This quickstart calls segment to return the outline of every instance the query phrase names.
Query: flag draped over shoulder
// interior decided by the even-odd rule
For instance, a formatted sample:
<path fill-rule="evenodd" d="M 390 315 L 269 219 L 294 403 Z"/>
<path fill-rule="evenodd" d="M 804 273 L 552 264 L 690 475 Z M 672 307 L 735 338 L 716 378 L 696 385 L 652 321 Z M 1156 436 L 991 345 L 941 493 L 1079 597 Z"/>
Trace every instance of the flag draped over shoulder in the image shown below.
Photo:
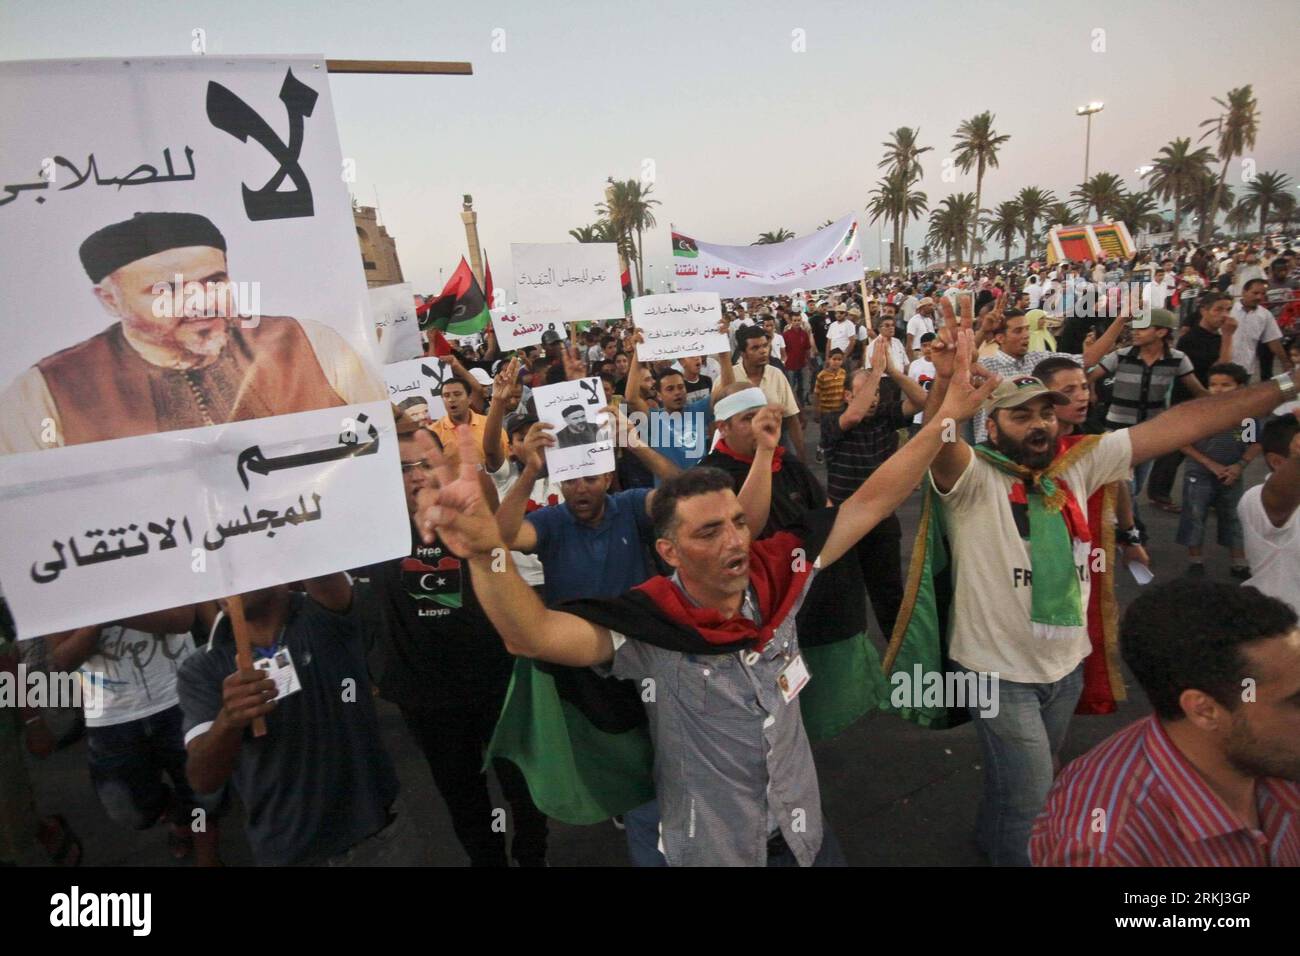
<path fill-rule="evenodd" d="M 488 759 L 499 758 L 515 763 L 525 777 L 535 804 L 547 816 L 572 824 L 595 824 L 653 799 L 653 751 L 640 688 L 634 682 L 604 677 L 587 668 L 572 668 L 520 659 L 516 663 L 504 706 L 488 749 Z M 751 551 L 751 584 L 758 595 L 764 623 L 758 627 L 741 618 L 726 619 L 704 608 L 689 608 L 668 578 L 656 577 L 617 598 L 567 601 L 557 608 L 637 640 L 679 653 L 716 656 L 761 646 L 785 617 L 804 587 L 834 519 L 834 509 L 819 509 L 796 533 L 783 532 L 753 544 Z M 799 697 L 806 726 L 812 713 L 825 715 L 820 722 L 841 729 L 868 709 L 862 700 L 873 700 L 884 684 L 873 656 L 868 658 L 852 642 L 862 634 L 836 636 L 812 648 L 799 641 L 813 679 Z"/>
<path fill-rule="evenodd" d="M 426 302 L 416 310 L 421 330 L 437 330 L 453 336 L 468 336 L 480 332 L 488 326 L 490 319 L 487 299 L 466 260 L 462 257 L 461 261 L 439 296 Z"/>
<path fill-rule="evenodd" d="M 937 493 L 928 478 L 923 482 L 923 503 L 903 600 L 882 666 L 883 673 L 894 685 L 894 691 L 881 701 L 881 707 L 921 726 L 936 729 L 950 729 L 970 719 L 964 708 L 946 708 L 942 699 L 927 704 L 921 694 L 901 693 L 904 688 L 922 688 L 924 675 L 942 675 L 951 669 L 948 653 L 948 628 L 953 592 L 952 570 L 943 519 Z M 904 675 L 899 681 L 894 682 L 894 675 Z"/>

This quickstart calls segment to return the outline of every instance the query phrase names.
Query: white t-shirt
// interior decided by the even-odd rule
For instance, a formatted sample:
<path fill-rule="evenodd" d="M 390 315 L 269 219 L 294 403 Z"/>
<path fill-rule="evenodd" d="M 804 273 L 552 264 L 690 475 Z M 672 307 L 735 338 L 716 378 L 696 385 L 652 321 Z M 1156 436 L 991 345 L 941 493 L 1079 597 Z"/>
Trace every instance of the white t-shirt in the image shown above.
<path fill-rule="evenodd" d="M 191 634 L 156 635 L 113 625 L 103 628 L 95 651 L 79 668 L 82 685 L 85 722 L 88 727 L 104 727 L 125 723 L 158 713 L 178 704 L 177 674 L 184 659 L 196 650 Z M 102 706 L 96 705 L 102 693 Z"/>
<path fill-rule="evenodd" d="M 929 393 L 936 376 L 936 369 L 934 364 L 922 357 L 917 357 L 907 369 L 907 376 L 919 384 Z M 922 424 L 924 411 L 923 409 L 914 416 L 914 424 Z"/>
<path fill-rule="evenodd" d="M 900 312 L 904 323 L 909 323 L 919 306 L 919 299 L 914 295 L 909 295 L 901 301 Z"/>
<path fill-rule="evenodd" d="M 1252 577 L 1244 583 L 1256 588 L 1263 593 L 1286 602 L 1296 611 L 1300 613 L 1300 509 L 1293 513 L 1286 524 L 1279 528 L 1274 526 L 1266 514 L 1262 502 L 1262 485 L 1257 485 L 1245 491 L 1237 506 L 1238 517 L 1243 530 L 1244 546 Z"/>
<path fill-rule="evenodd" d="M 1271 312 L 1263 305 L 1257 306 L 1248 313 L 1243 310 L 1242 303 L 1238 302 L 1233 305 L 1230 315 L 1239 323 L 1233 337 L 1232 361 L 1246 369 L 1253 377 L 1257 375 L 1259 370 L 1258 346 L 1280 339 L 1281 331 Z"/>
<path fill-rule="evenodd" d="M 784 361 L 784 355 L 786 347 L 784 339 L 780 333 L 776 333 L 775 335 L 771 336 L 769 340 L 771 356 L 779 360 Z"/>
<path fill-rule="evenodd" d="M 564 495 L 560 484 L 545 476 L 536 480 L 530 493 L 525 515 L 536 508 L 564 502 Z M 541 559 L 535 555 L 512 551 L 512 558 L 521 577 L 532 587 L 544 584 L 544 573 Z M 514 462 L 507 456 L 501 467 L 491 474 L 499 497 L 502 501 L 519 479 L 520 473 Z"/>
<path fill-rule="evenodd" d="M 920 339 L 924 334 L 936 332 L 933 318 L 917 313 L 907 323 L 906 329 L 909 339 L 909 344 L 914 352 L 918 352 L 921 346 Z"/>
<path fill-rule="evenodd" d="M 970 670 L 999 673 L 1000 679 L 1024 683 L 1052 683 L 1070 674 L 1092 650 L 1086 624 L 1076 627 L 1053 626 L 1051 637 L 1037 636 L 1031 619 L 1032 583 L 1029 543 L 1020 536 L 1009 499 L 1015 481 L 972 453 L 970 464 L 947 494 L 940 494 L 956 575 L 950 634 L 950 657 Z M 1109 433 L 1061 475 L 1073 493 L 1083 514 L 1087 514 L 1087 498 L 1102 485 L 1127 477 L 1131 462 L 1131 447 L 1128 429 Z M 1080 580 L 1081 610 L 1085 616 L 1089 597 L 1093 542 L 1075 542 L 1074 557 Z"/>
<path fill-rule="evenodd" d="M 847 354 L 850 345 L 853 341 L 856 333 L 855 324 L 847 318 L 843 318 L 829 324 L 827 330 L 827 339 L 830 349 L 839 348 Z"/>
<path fill-rule="evenodd" d="M 892 363 L 900 372 L 907 372 L 909 364 L 907 353 L 902 343 L 896 336 L 889 340 Z M 874 341 L 865 347 L 867 352 L 865 367 L 869 370 L 872 366 L 871 361 L 871 353 L 874 349 Z"/>

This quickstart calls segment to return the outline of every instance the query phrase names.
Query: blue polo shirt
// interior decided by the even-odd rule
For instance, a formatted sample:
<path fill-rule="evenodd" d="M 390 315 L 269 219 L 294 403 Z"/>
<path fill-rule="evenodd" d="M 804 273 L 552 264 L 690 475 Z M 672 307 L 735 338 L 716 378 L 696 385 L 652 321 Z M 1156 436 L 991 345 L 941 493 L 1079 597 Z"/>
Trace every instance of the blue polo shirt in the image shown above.
<path fill-rule="evenodd" d="M 706 393 L 703 397 L 687 402 L 681 413 L 671 413 L 657 408 L 648 414 L 649 433 L 647 444 L 683 470 L 693 467 L 709 452 L 709 431 L 712 421 L 710 394 Z M 661 482 L 656 477 L 656 486 Z"/>
<path fill-rule="evenodd" d="M 651 489 L 637 488 L 606 496 L 605 508 L 599 525 L 594 527 L 578 523 L 567 503 L 547 506 L 531 512 L 525 519 L 536 528 L 538 542 L 536 553 L 543 563 L 545 575 L 544 592 L 548 605 L 569 599 L 619 596 L 652 576 L 644 541 L 649 540 L 652 529 L 646 510 L 646 499 Z"/>

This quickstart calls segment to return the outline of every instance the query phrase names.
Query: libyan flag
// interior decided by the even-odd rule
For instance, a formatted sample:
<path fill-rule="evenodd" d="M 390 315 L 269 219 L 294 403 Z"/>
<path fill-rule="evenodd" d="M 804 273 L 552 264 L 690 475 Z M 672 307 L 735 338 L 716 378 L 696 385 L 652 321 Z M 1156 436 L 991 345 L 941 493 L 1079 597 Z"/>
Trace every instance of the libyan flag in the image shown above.
<path fill-rule="evenodd" d="M 436 330 L 452 336 L 468 336 L 483 331 L 490 321 L 487 300 L 477 280 L 463 256 L 461 261 L 439 296 L 426 302 L 416 310 L 421 331 Z"/>
<path fill-rule="evenodd" d="M 654 754 L 644 708 L 655 688 L 599 675 L 592 670 L 518 659 L 487 756 L 512 761 L 524 775 L 535 804 L 544 815 L 571 824 L 595 824 L 648 802 L 654 797 Z M 875 657 L 859 659 L 866 645 L 861 632 L 814 647 L 799 644 L 813 678 L 798 701 L 810 738 L 819 739 L 818 728 L 837 732 L 863 712 L 863 698 L 876 702 L 883 681 Z M 617 598 L 568 601 L 557 608 L 651 645 L 684 654 L 719 655 L 749 648 L 751 641 L 724 644 L 708 643 L 695 627 L 675 617 L 663 606 L 662 594 L 668 579 L 655 578 Z M 832 508 L 812 512 L 797 534 L 781 533 L 756 544 L 751 554 L 751 581 L 760 573 L 754 555 L 766 543 L 775 559 L 763 560 L 769 593 L 787 595 L 802 587 L 835 517 Z M 804 549 L 798 562 L 791 561 L 791 542 Z M 785 614 L 771 616 L 775 626 Z"/>
<path fill-rule="evenodd" d="M 698 257 L 698 248 L 694 239 L 678 233 L 674 231 L 671 235 L 673 255 L 688 258 L 694 258 Z"/>

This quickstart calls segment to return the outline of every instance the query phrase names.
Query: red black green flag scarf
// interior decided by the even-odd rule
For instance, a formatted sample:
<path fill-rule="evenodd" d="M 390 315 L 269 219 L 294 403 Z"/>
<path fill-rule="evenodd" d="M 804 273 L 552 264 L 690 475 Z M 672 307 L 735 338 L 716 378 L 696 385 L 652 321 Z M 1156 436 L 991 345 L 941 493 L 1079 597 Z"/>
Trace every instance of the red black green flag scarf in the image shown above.
<path fill-rule="evenodd" d="M 524 775 L 535 803 L 545 815 L 571 824 L 595 824 L 653 799 L 653 754 L 640 690 L 636 683 L 600 677 L 590 669 L 561 667 L 519 658 L 488 752 L 488 760 L 499 757 L 515 763 Z M 761 618 L 760 624 L 694 606 L 670 579 L 657 576 L 617 598 L 572 600 L 557 607 L 627 636 L 672 651 L 700 655 L 719 655 L 762 646 L 785 619 L 803 591 L 834 518 L 833 509 L 820 509 L 801 530 L 780 533 L 751 545 L 750 575 Z M 835 712 L 836 703 L 817 700 L 841 693 L 844 679 L 868 680 L 881 674 L 875 667 L 822 668 L 800 638 L 806 662 L 815 678 L 799 698 L 807 725 L 809 709 Z"/>

